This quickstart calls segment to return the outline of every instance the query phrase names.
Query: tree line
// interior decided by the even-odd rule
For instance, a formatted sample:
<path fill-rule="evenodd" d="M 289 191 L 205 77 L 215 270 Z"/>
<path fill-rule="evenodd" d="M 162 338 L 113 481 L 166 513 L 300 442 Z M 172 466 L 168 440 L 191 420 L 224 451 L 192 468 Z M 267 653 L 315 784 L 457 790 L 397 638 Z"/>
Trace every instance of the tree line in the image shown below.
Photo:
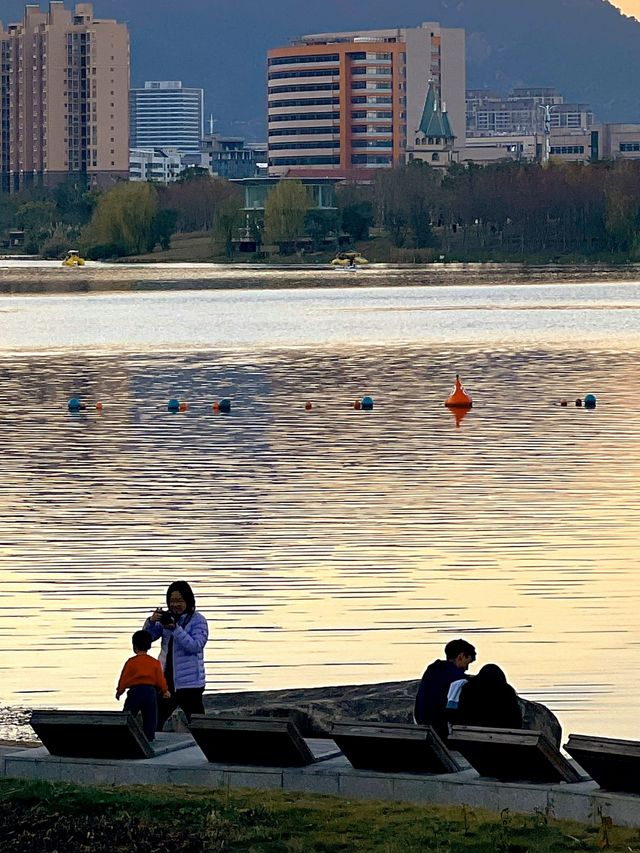
<path fill-rule="evenodd" d="M 318 209 L 313 203 L 307 187 L 297 180 L 281 180 L 268 195 L 264 211 L 245 211 L 243 193 L 239 186 L 196 169 L 169 186 L 125 181 L 103 192 L 89 188 L 82 178 L 73 176 L 49 191 L 38 187 L 15 195 L 0 194 L 0 234 L 14 227 L 25 231 L 25 251 L 57 258 L 73 244 L 94 259 L 150 253 L 157 247 L 169 248 L 173 234 L 203 232 L 212 236 L 211 255 L 232 258 L 241 239 L 252 241 L 258 250 L 285 254 L 302 250 L 327 254 L 347 244 L 370 241 L 363 249 L 380 260 L 427 259 L 443 254 L 449 259 L 484 260 L 579 258 L 636 259 L 640 254 L 640 162 L 624 161 L 585 164 L 508 162 L 484 166 L 454 164 L 445 175 L 418 160 L 401 167 L 377 172 L 369 184 L 344 182 L 336 186 L 336 209 Z"/>

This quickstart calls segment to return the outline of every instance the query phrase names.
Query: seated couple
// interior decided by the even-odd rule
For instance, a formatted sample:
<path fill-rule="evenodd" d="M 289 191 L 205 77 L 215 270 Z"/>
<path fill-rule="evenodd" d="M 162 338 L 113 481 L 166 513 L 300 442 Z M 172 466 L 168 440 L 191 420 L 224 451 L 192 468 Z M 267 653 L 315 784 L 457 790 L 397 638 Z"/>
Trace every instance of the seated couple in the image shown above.
<path fill-rule="evenodd" d="M 415 703 L 414 716 L 416 724 L 433 726 L 441 739 L 446 742 L 451 724 L 517 729 L 523 728 L 522 714 L 516 692 L 507 682 L 504 672 L 495 664 L 487 664 L 474 676 L 468 676 L 465 671 L 476 658 L 476 650 L 471 644 L 461 639 L 450 641 L 444 648 L 446 660 L 437 660 L 428 666 L 422 678 Z"/>

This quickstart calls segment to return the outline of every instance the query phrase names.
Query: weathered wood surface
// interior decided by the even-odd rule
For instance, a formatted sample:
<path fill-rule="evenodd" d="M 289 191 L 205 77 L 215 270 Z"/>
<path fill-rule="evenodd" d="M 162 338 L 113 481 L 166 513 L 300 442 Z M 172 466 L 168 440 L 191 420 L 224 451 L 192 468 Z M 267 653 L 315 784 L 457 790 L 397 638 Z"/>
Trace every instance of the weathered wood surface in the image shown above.
<path fill-rule="evenodd" d="M 428 726 L 367 723 L 353 720 L 333 724 L 332 737 L 354 768 L 384 772 L 437 773 L 457 772 L 461 769 L 458 763 L 434 730 Z"/>
<path fill-rule="evenodd" d="M 292 717 L 304 737 L 331 737 L 332 722 L 346 720 L 384 723 L 413 724 L 413 708 L 419 680 L 370 684 L 311 688 L 299 688 L 270 691 L 233 692 L 204 695 L 206 713 L 214 713 L 285 717 Z M 543 731 L 548 740 L 559 748 L 561 743 L 561 726 L 554 714 L 542 704 L 520 699 L 525 728 Z"/>
<path fill-rule="evenodd" d="M 34 711 L 31 717 L 31 726 L 51 755 L 70 757 L 121 759 L 140 759 L 152 757 L 154 752 L 139 723 L 131 714 L 118 711 Z"/>
<path fill-rule="evenodd" d="M 459 726 L 454 726 L 448 743 L 450 747 L 460 752 L 481 776 L 496 778 L 502 781 L 521 781 L 547 783 L 558 782 L 577 782 L 583 779 L 569 761 L 562 756 L 552 743 L 539 731 Z"/>
<path fill-rule="evenodd" d="M 209 762 L 253 766 L 288 767 L 299 767 L 314 763 L 315 758 L 296 727 L 293 721 L 284 719 L 252 717 L 229 717 L 194 715 L 190 725 L 191 733 Z"/>
<path fill-rule="evenodd" d="M 605 790 L 640 794 L 640 742 L 635 741 L 571 734 L 565 748 L 575 761 Z"/>

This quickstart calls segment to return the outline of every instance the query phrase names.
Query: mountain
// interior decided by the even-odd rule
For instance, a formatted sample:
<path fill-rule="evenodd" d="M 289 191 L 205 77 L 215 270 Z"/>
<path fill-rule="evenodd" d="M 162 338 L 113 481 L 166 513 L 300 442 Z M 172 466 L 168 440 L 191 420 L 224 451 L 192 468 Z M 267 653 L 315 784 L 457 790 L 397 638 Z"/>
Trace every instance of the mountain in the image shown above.
<path fill-rule="evenodd" d="M 132 47 L 132 84 L 139 85 L 148 79 L 182 79 L 185 84 L 205 87 L 206 111 L 214 113 L 221 131 L 254 139 L 265 138 L 266 53 L 269 48 L 286 44 L 303 33 L 416 25 L 432 19 L 445 26 L 465 28 L 467 35 L 467 87 L 489 87 L 505 92 L 514 86 L 545 85 L 558 87 L 567 100 L 589 103 L 599 120 L 640 122 L 640 22 L 623 15 L 606 0 L 394 0 L 323 0 L 322 4 L 293 0 L 242 0 L 238 4 L 217 0 L 94 0 L 95 15 L 128 22 Z M 2 18 L 5 23 L 22 19 L 24 3 L 17 0 L 2 0 Z"/>

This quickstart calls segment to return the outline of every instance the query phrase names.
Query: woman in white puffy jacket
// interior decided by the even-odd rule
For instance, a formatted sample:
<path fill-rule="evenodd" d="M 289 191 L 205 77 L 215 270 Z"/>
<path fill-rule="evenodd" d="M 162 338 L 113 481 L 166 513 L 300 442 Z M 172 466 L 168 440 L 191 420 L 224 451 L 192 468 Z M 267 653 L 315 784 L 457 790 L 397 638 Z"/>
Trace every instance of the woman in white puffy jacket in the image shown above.
<path fill-rule="evenodd" d="M 159 700 L 157 730 L 161 731 L 165 722 L 177 707 L 182 708 L 189 722 L 193 713 L 204 713 L 203 694 L 205 688 L 204 647 L 208 638 L 208 625 L 203 615 L 196 610 L 195 596 L 187 581 L 174 581 L 168 588 L 166 595 L 167 611 L 158 608 L 145 622 L 144 629 L 150 633 L 154 641 L 161 638 L 161 651 L 159 659 L 164 671 L 171 697 Z"/>

